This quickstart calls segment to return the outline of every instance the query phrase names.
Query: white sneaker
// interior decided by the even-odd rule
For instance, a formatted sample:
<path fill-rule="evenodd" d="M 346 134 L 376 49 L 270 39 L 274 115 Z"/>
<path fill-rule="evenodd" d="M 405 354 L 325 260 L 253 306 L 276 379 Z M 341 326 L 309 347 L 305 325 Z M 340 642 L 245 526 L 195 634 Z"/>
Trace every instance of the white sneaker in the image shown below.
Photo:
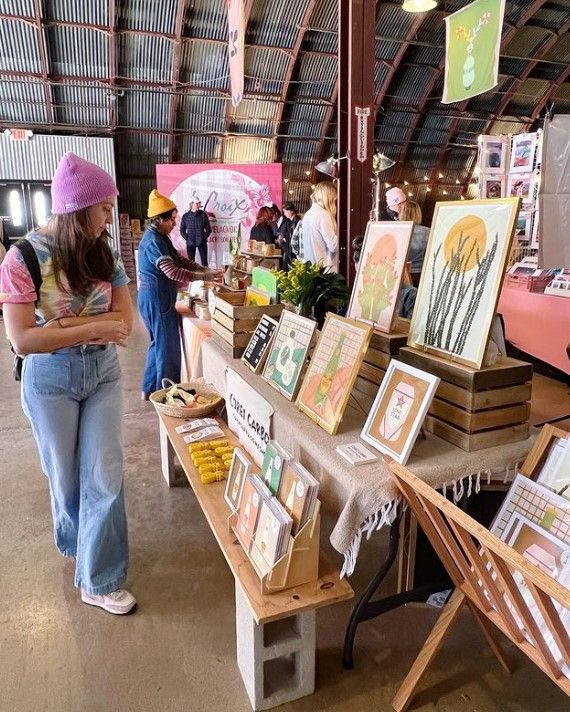
<path fill-rule="evenodd" d="M 103 595 L 91 594 L 81 589 L 81 600 L 87 604 L 100 607 L 113 614 L 121 615 L 129 613 L 136 604 L 136 600 L 128 590 L 120 589 Z"/>

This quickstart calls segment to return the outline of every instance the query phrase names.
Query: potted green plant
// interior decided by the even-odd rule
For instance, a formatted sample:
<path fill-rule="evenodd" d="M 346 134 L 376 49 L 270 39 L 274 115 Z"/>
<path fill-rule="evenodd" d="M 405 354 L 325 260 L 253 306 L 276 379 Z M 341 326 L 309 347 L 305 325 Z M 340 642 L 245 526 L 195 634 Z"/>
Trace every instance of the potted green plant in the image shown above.
<path fill-rule="evenodd" d="M 320 327 L 324 321 L 326 311 L 332 307 L 336 308 L 347 303 L 350 295 L 344 276 L 325 268 L 322 264 L 314 264 L 296 259 L 288 272 L 282 271 L 278 272 L 278 286 L 281 296 L 281 300 L 293 305 L 298 313 L 304 316 L 314 316 Z"/>

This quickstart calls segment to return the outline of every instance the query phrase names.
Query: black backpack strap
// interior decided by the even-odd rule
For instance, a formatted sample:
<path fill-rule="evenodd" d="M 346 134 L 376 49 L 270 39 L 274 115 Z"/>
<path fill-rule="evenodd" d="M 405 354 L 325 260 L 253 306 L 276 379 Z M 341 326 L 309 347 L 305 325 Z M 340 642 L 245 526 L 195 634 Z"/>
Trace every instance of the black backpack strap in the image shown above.
<path fill-rule="evenodd" d="M 36 293 L 36 303 L 40 297 L 40 291 L 42 283 L 42 278 L 40 266 L 35 250 L 30 242 L 26 239 L 20 239 L 13 245 L 20 250 L 27 268 L 33 281 Z"/>

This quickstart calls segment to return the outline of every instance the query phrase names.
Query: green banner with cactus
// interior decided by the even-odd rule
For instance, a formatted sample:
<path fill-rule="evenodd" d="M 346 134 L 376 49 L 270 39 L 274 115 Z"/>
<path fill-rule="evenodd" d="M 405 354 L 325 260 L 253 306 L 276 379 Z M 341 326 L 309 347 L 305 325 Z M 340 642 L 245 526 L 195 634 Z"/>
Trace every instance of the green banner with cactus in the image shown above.
<path fill-rule="evenodd" d="M 446 62 L 442 103 L 451 103 L 465 100 L 485 92 L 496 86 L 498 82 L 498 68 L 502 27 L 506 0 L 475 0 L 473 3 L 445 18 L 446 28 Z"/>

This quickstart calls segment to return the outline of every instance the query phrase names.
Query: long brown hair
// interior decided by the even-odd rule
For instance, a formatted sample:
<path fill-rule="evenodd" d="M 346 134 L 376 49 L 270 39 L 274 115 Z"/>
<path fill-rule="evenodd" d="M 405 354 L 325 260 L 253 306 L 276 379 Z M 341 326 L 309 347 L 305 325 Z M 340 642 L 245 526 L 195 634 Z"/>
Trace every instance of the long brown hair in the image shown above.
<path fill-rule="evenodd" d="M 51 254 L 55 280 L 59 289 L 67 289 L 61 279 L 64 274 L 70 287 L 68 292 L 86 296 L 95 281 L 110 281 L 114 271 L 114 259 L 109 240 L 109 233 L 94 237 L 89 222 L 87 208 L 73 213 L 53 215 L 40 232 L 51 239 Z"/>
<path fill-rule="evenodd" d="M 271 208 L 265 206 L 260 208 L 257 214 L 256 219 L 256 225 L 265 225 L 269 226 L 271 222 L 273 215 Z"/>

